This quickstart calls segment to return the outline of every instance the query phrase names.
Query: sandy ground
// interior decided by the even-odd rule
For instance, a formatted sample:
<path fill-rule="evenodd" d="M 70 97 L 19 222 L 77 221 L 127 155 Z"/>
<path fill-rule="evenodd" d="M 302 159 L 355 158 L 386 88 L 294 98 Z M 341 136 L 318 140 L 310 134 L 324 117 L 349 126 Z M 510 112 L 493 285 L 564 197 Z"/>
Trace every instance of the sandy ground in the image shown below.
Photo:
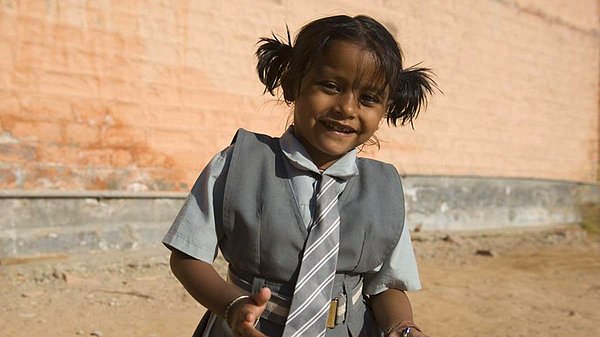
<path fill-rule="evenodd" d="M 417 323 L 434 337 L 501 336 L 549 336 L 600 337 L 600 241 L 575 227 L 538 230 L 476 233 L 413 233 L 413 240 L 418 259 L 424 289 L 411 294 Z M 160 247 L 155 249 L 129 252 L 103 252 L 75 256 L 59 255 L 29 260 L 3 259 L 0 268 L 0 336 L 126 336 L 130 337 L 173 336 L 190 336 L 204 309 L 188 296 L 168 269 L 168 250 Z"/>

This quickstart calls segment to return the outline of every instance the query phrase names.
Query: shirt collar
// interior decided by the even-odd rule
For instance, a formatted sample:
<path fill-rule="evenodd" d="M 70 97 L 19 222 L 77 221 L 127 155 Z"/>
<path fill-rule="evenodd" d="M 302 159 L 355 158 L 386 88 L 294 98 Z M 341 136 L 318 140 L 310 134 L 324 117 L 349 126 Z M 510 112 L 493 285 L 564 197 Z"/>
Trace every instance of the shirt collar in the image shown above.
<path fill-rule="evenodd" d="M 293 134 L 293 126 L 290 126 L 282 136 L 279 141 L 283 153 L 294 167 L 299 168 L 297 169 L 313 172 L 320 175 L 323 174 L 342 179 L 347 179 L 358 174 L 358 168 L 356 163 L 357 153 L 357 149 L 355 148 L 345 154 L 324 171 L 320 172 L 317 166 L 314 164 L 304 146 L 297 140 Z"/>

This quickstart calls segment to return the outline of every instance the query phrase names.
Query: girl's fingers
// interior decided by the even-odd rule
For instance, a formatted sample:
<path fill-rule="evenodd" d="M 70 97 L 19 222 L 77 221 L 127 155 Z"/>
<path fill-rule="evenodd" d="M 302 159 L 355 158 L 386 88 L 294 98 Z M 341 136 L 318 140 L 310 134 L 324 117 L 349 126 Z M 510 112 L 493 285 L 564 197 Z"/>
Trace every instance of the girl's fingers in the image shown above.
<path fill-rule="evenodd" d="M 271 296 L 271 292 L 269 288 L 265 287 L 258 292 L 252 295 L 251 298 L 256 302 L 258 306 L 264 306 L 269 300 Z"/>
<path fill-rule="evenodd" d="M 263 337 L 267 337 L 254 327 L 255 323 L 260 317 L 266 306 L 271 296 L 271 292 L 269 288 L 264 288 L 249 297 L 249 303 L 240 306 L 236 315 L 239 319 L 234 330 L 236 332 L 236 336 Z"/>
<path fill-rule="evenodd" d="M 259 319 L 266 307 L 266 305 L 269 300 L 271 296 L 271 292 L 269 288 L 262 288 L 260 291 L 250 296 L 250 298 L 256 305 L 250 307 L 247 312 L 244 316 L 245 321 L 254 325 L 257 319 Z"/>
<path fill-rule="evenodd" d="M 238 337 L 257 336 L 255 333 L 259 331 L 253 332 L 248 323 L 244 321 L 241 322 L 239 322 L 235 330 L 233 330 L 234 334 L 233 333 L 234 337 Z"/>
<path fill-rule="evenodd" d="M 237 329 L 235 330 L 237 333 L 233 335 L 237 336 L 252 337 L 268 337 L 262 333 L 254 327 L 254 323 L 250 323 L 245 321 L 239 323 Z"/>
<path fill-rule="evenodd" d="M 241 328 L 242 332 L 241 336 L 254 337 L 268 337 L 259 331 L 254 328 L 254 323 L 251 324 L 247 322 L 242 322 L 241 324 Z"/>
<path fill-rule="evenodd" d="M 259 307 L 253 306 L 243 317 L 243 322 L 250 324 L 254 326 L 257 321 L 261 316 L 264 309 L 263 307 Z"/>

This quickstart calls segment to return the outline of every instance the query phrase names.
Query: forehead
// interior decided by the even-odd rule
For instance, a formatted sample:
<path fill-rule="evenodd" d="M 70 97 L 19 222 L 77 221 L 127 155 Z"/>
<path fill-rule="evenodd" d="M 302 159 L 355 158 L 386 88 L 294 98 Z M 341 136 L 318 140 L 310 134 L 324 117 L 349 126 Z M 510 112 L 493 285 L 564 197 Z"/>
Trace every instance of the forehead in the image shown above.
<path fill-rule="evenodd" d="M 375 54 L 363 44 L 339 40 L 329 43 L 320 58 L 317 61 L 313 69 L 321 73 L 342 76 L 350 78 L 355 82 L 357 81 L 375 87 L 382 87 L 385 83 L 384 72 L 382 71 L 380 63 Z"/>

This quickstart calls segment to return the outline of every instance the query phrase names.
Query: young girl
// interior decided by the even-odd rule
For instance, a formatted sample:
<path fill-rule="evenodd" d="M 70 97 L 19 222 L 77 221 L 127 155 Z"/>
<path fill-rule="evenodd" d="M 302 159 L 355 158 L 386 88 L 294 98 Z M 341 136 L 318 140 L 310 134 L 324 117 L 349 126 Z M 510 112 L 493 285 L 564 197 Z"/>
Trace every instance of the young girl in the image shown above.
<path fill-rule="evenodd" d="M 173 272 L 190 294 L 208 310 L 193 336 L 393 336 L 427 336 L 414 324 L 410 302 L 404 291 L 420 289 L 420 283 L 408 230 L 404 224 L 404 202 L 399 175 L 393 166 L 374 160 L 357 158 L 357 153 L 364 144 L 378 144 L 374 134 L 384 120 L 394 125 L 412 123 L 435 85 L 425 68 L 403 68 L 401 51 L 393 37 L 381 24 L 369 17 L 332 16 L 314 21 L 302 28 L 293 44 L 274 38 L 262 38 L 257 53 L 259 78 L 271 95 L 281 86 L 285 101 L 293 107 L 293 124 L 279 139 L 239 129 L 230 147 L 215 156 L 199 177 L 182 209 L 163 241 L 172 251 L 171 266 Z M 226 282 L 212 266 L 218 247 L 230 265 Z"/>

